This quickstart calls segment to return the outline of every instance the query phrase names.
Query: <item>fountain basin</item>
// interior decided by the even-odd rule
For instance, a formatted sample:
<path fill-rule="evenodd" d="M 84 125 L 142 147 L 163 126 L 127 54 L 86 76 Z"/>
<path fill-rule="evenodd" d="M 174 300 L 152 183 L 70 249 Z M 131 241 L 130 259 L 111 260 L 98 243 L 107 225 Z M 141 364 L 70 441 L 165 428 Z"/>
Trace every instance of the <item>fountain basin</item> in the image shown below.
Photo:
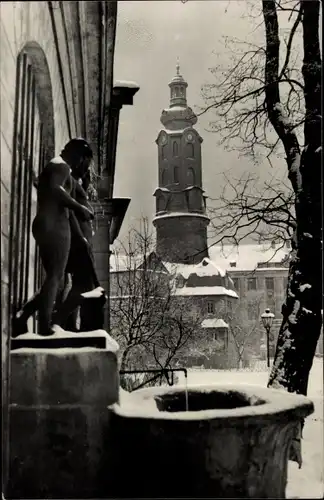
<path fill-rule="evenodd" d="M 112 481 L 110 495 L 121 497 L 139 497 L 244 498 L 285 498 L 289 446 L 296 426 L 301 418 L 305 418 L 314 411 L 313 403 L 305 397 L 263 387 L 262 386 L 230 385 L 188 386 L 186 395 L 186 387 L 156 387 L 139 390 L 131 394 L 119 404 L 111 406 L 111 436 L 114 449 L 114 463 L 110 465 Z"/>

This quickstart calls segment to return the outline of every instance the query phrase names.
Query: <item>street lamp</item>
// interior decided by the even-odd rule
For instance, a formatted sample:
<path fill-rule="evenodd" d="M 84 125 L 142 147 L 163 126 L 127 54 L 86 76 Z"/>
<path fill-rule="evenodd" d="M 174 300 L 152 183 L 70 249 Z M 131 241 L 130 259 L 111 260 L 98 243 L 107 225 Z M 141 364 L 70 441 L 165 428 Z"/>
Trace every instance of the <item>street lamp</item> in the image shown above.
<path fill-rule="evenodd" d="M 270 367 L 270 332 L 274 317 L 274 314 L 270 312 L 270 310 L 268 307 L 262 315 L 261 313 L 261 319 L 264 327 L 266 331 L 267 341 L 267 367 Z"/>

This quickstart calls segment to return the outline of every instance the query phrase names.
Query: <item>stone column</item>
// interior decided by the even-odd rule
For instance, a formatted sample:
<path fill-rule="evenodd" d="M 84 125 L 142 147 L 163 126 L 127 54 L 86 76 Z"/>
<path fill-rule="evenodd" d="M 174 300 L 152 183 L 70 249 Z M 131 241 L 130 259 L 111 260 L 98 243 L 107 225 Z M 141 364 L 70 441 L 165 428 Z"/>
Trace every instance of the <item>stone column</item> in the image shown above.
<path fill-rule="evenodd" d="M 95 212 L 94 229 L 95 233 L 92 241 L 96 272 L 101 286 L 105 289 L 107 296 L 109 297 L 110 286 L 109 279 L 109 268 L 110 248 L 109 233 L 111 218 L 111 209 L 109 214 L 109 208 L 111 205 L 104 201 L 91 202 Z M 109 333 L 109 300 L 106 301 L 105 308 L 105 327 Z"/>

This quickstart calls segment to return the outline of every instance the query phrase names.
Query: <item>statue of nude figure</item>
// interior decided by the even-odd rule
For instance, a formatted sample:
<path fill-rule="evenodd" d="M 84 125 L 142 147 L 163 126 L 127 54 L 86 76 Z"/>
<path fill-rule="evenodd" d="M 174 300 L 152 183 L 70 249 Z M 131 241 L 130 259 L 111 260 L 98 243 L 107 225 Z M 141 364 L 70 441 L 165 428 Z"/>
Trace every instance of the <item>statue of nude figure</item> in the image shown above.
<path fill-rule="evenodd" d="M 67 297 L 60 308 L 58 315 L 54 314 L 54 323 L 70 331 L 79 331 L 76 325 L 77 313 L 77 308 L 80 304 L 80 331 L 87 331 L 95 329 L 102 329 L 104 318 L 101 311 L 106 301 L 105 291 L 100 285 L 95 269 L 94 257 L 91 245 L 92 233 L 91 221 L 80 220 L 77 215 L 73 213 L 70 218 L 71 234 L 71 244 L 69 257 L 66 269 L 66 273 L 70 273 L 72 278 L 72 287 Z M 87 187 L 86 182 L 73 176 L 73 188 L 71 194 L 76 201 L 92 210 L 85 191 L 82 186 Z M 90 298 L 99 299 L 99 301 L 89 301 Z M 91 290 L 91 293 L 86 293 Z"/>
<path fill-rule="evenodd" d="M 71 173 L 79 178 L 83 177 L 89 168 L 93 156 L 91 148 L 84 139 L 72 139 L 65 147 L 60 156 L 51 160 L 41 173 L 38 179 L 38 205 L 37 212 L 32 225 L 32 232 L 39 249 L 40 258 L 46 274 L 44 282 L 41 288 L 22 308 L 13 319 L 12 337 L 28 332 L 27 319 L 38 310 L 39 326 L 39 335 L 48 336 L 54 333 L 52 321 L 53 310 L 60 284 L 63 279 L 70 251 L 71 241 L 70 213 L 85 221 L 93 219 L 93 213 L 87 208 L 75 200 L 71 195 L 73 184 Z"/>

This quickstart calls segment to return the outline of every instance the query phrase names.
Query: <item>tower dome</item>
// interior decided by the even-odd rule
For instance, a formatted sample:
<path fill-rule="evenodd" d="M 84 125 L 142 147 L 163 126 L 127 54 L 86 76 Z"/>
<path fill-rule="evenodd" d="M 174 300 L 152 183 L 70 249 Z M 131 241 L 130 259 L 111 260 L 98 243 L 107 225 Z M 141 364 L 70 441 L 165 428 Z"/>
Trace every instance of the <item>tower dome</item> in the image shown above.
<path fill-rule="evenodd" d="M 197 117 L 191 108 L 187 104 L 186 90 L 188 86 L 188 84 L 180 73 L 180 67 L 179 62 L 177 62 L 176 69 L 176 74 L 169 83 L 170 93 L 170 101 L 169 108 L 163 109 L 161 116 L 161 122 L 166 129 L 172 130 L 183 129 L 195 125 L 197 122 Z"/>

